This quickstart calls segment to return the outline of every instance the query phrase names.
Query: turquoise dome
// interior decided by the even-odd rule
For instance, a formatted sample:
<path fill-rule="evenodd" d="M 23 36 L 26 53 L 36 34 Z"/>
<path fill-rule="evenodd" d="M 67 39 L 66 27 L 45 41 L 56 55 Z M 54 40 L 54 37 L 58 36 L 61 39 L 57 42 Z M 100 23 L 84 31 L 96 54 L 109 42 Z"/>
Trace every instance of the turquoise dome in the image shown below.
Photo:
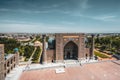
<path fill-rule="evenodd" d="M 18 52 L 18 50 L 20 49 L 16 48 L 15 47 L 14 52 Z"/>
<path fill-rule="evenodd" d="M 55 48 L 55 39 L 51 37 L 50 39 L 49 37 L 48 44 L 48 48 L 51 49 Z"/>
<path fill-rule="evenodd" d="M 54 38 L 49 38 L 48 43 L 49 44 L 53 44 Z"/>

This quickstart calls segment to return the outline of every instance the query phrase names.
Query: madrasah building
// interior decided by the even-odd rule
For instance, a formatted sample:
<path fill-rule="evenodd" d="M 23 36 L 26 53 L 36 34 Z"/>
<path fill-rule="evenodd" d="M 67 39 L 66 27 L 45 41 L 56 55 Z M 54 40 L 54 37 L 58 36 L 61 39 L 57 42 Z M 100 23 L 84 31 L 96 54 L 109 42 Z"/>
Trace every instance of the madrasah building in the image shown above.
<path fill-rule="evenodd" d="M 94 35 L 92 35 L 92 40 L 91 47 L 89 48 L 86 47 L 86 45 L 85 41 L 86 37 L 84 33 L 56 33 L 55 35 L 54 33 L 54 38 L 49 38 L 48 43 L 48 45 L 46 45 L 46 35 L 44 35 L 42 36 L 43 40 L 42 51 L 43 49 L 41 61 L 44 65 L 44 63 L 57 62 L 64 62 L 64 60 L 78 60 L 87 59 L 85 58 L 93 59 L 94 55 L 94 51 L 93 53 L 94 47 Z"/>

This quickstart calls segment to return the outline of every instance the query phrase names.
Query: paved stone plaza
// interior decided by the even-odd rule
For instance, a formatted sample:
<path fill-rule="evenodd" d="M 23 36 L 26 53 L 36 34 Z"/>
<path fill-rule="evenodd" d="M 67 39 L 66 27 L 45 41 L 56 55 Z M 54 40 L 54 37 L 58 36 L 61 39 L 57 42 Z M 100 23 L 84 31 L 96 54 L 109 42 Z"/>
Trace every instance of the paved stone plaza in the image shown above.
<path fill-rule="evenodd" d="M 85 64 L 81 66 L 66 67 L 64 70 L 66 71 L 62 73 L 56 73 L 56 68 L 45 69 L 35 70 L 26 71 L 22 72 L 21 76 L 20 76 L 19 80 L 119 80 L 120 78 L 120 61 L 107 61 L 103 62 L 93 63 Z"/>

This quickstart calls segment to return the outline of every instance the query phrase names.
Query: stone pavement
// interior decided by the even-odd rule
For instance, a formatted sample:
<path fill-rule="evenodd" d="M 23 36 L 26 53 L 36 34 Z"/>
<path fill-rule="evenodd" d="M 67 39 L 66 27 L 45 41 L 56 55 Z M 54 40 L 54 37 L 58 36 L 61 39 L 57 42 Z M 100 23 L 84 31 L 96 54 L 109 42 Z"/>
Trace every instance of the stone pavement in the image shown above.
<path fill-rule="evenodd" d="M 65 72 L 63 73 L 57 73 L 55 72 L 56 68 L 48 69 L 37 70 L 27 71 L 23 72 L 19 79 L 20 80 L 120 80 L 120 61 L 104 61 L 104 62 L 89 64 L 85 64 L 82 66 L 77 66 L 64 68 Z"/>
<path fill-rule="evenodd" d="M 21 72 L 33 70 L 37 70 L 49 68 L 53 68 L 64 67 L 76 66 L 80 66 L 80 64 L 90 63 L 97 62 L 96 60 L 88 60 L 90 61 L 86 60 L 81 60 L 83 61 L 79 62 L 76 60 L 65 60 L 64 63 L 53 63 L 43 64 L 45 65 L 41 64 L 32 64 L 28 65 L 28 64 L 20 66 L 18 66 L 11 71 L 6 77 L 5 80 L 18 80 L 19 76 L 23 73 Z"/>
<path fill-rule="evenodd" d="M 21 74 L 31 71 L 43 70 L 44 68 L 44 70 L 51 69 L 52 67 L 52 69 L 61 67 L 67 69 L 67 68 L 71 68 L 71 66 L 74 67 L 80 67 L 81 66 L 82 68 L 82 64 L 84 67 L 84 65 L 91 64 L 97 64 L 98 61 L 94 60 L 87 60 L 79 61 L 75 60 L 77 61 L 73 60 L 74 61 L 70 60 L 72 61 L 68 60 L 65 60 L 64 63 L 53 63 L 43 64 L 45 65 L 41 64 L 32 64 L 27 67 L 26 65 L 21 66 L 17 66 L 14 70 L 13 68 L 13 71 L 12 71 L 7 75 L 5 80 L 18 80 L 18 78 L 19 78 Z M 107 61 L 110 62 L 112 61 Z M 28 80 L 30 79 L 25 79 Z"/>

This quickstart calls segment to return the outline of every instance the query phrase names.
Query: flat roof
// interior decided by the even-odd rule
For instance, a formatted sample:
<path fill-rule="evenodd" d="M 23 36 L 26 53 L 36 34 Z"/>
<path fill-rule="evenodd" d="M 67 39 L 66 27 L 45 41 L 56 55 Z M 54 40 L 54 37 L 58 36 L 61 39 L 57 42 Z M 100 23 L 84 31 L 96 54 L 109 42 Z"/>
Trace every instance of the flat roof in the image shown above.
<path fill-rule="evenodd" d="M 9 59 L 15 55 L 13 54 L 9 54 L 4 57 L 7 59 Z"/>

